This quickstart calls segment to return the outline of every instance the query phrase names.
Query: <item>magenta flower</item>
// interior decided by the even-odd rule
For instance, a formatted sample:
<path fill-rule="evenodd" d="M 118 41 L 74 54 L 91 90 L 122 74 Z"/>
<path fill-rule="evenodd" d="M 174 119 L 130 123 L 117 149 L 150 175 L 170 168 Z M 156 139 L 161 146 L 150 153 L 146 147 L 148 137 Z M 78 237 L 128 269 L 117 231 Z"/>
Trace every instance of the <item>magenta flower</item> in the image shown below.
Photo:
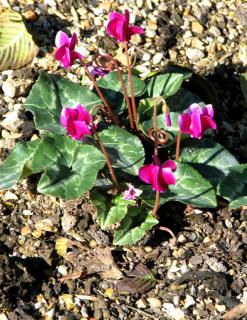
<path fill-rule="evenodd" d="M 55 54 L 55 59 L 61 61 L 62 66 L 66 68 L 70 68 L 75 60 L 78 59 L 82 59 L 83 57 L 79 52 L 75 51 L 75 46 L 77 42 L 77 37 L 76 33 L 73 33 L 71 38 L 69 38 L 67 34 L 61 31 L 59 31 L 56 36 L 55 40 L 55 44 L 57 48 Z"/>
<path fill-rule="evenodd" d="M 211 104 L 206 105 L 205 107 L 201 108 L 198 104 L 194 103 L 182 114 L 179 117 L 179 126 L 182 133 L 189 134 L 194 138 L 201 139 L 204 132 L 206 130 L 210 128 L 215 130 L 217 126 L 214 120 L 213 121 L 214 112 L 213 108 Z"/>
<path fill-rule="evenodd" d="M 81 140 L 83 139 L 85 135 L 92 135 L 92 120 L 93 120 L 91 115 L 83 106 L 79 104 L 74 108 L 68 108 L 66 107 L 62 109 L 60 120 L 61 125 L 66 128 L 67 132 L 72 139 L 76 140 Z"/>
<path fill-rule="evenodd" d="M 129 11 L 125 9 L 125 14 L 123 15 L 117 12 L 112 12 L 110 16 L 110 20 L 107 26 L 107 31 L 109 35 L 115 38 L 120 42 L 129 42 L 130 39 L 132 35 L 137 34 L 141 34 L 144 32 L 142 28 L 137 26 L 129 26 Z"/>
<path fill-rule="evenodd" d="M 124 191 L 124 197 L 123 195 L 122 199 L 127 200 L 135 200 L 139 197 L 142 192 L 142 190 L 135 188 L 132 184 L 128 184 L 128 190 Z"/>
<path fill-rule="evenodd" d="M 100 67 L 96 66 L 91 65 L 93 64 L 89 64 L 87 65 L 89 73 L 94 77 L 96 76 L 103 77 L 110 71 L 105 70 Z"/>
<path fill-rule="evenodd" d="M 165 122 L 167 127 L 171 127 L 171 121 L 170 114 L 168 113 L 163 114 L 165 115 Z"/>
<path fill-rule="evenodd" d="M 170 160 L 167 160 L 162 166 L 160 163 L 158 158 L 154 156 L 154 164 L 146 165 L 142 166 L 139 171 L 139 178 L 146 183 L 151 184 L 154 191 L 155 190 L 161 192 L 167 191 L 168 190 L 168 186 L 172 184 L 173 186 L 176 182 L 176 179 L 174 173 L 173 173 L 176 169 L 177 167 L 174 161 Z"/>

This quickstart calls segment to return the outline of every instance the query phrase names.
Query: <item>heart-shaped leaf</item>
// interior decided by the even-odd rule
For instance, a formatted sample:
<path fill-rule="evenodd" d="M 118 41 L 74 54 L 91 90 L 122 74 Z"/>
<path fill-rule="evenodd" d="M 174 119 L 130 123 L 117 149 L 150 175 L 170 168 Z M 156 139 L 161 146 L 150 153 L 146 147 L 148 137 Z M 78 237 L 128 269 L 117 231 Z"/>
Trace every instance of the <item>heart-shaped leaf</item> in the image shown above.
<path fill-rule="evenodd" d="M 38 48 L 33 41 L 31 36 L 27 30 L 25 24 L 22 19 L 22 16 L 18 12 L 8 9 L 7 11 L 3 11 L 0 15 L 0 71 L 11 69 L 17 69 L 31 62 L 38 52 Z"/>
<path fill-rule="evenodd" d="M 118 75 L 116 71 L 114 71 L 99 79 L 98 84 L 107 100 L 109 101 L 112 106 L 114 110 L 118 111 L 122 110 L 121 111 L 125 110 L 125 101 L 121 84 Z M 146 87 L 145 82 L 139 78 L 133 75 L 132 74 L 133 87 L 134 95 L 136 96 L 140 96 L 144 91 Z M 131 95 L 128 78 L 127 74 L 123 74 L 123 79 L 127 89 L 128 94 L 129 98 Z"/>
<path fill-rule="evenodd" d="M 166 73 L 168 74 L 163 74 L 152 77 L 147 86 L 147 90 L 149 98 L 150 97 L 157 97 L 162 96 L 165 98 L 171 96 L 177 92 L 180 88 L 184 79 L 183 74 L 177 73 Z"/>
<path fill-rule="evenodd" d="M 105 164 L 105 159 L 102 153 L 98 151 L 95 147 L 75 141 L 68 137 L 62 137 L 58 135 L 51 134 L 45 136 L 36 153 L 32 162 L 29 167 L 35 171 L 45 170 L 38 184 L 37 190 L 42 193 L 62 198 L 66 200 L 74 199 L 79 197 L 94 186 L 96 179 L 99 170 L 103 168 Z M 47 160 L 44 163 L 44 153 Z"/>
<path fill-rule="evenodd" d="M 169 192 L 161 194 L 160 201 L 160 205 L 165 203 L 169 201 L 179 201 L 186 204 L 193 205 L 199 207 L 206 207 L 213 208 L 217 206 L 216 195 L 213 187 L 211 183 L 206 180 L 202 175 L 190 165 L 183 163 L 178 163 L 177 168 L 175 172 L 176 180 L 176 185 L 169 185 Z M 143 192 L 140 197 L 149 205 L 154 206 L 155 192 L 151 190 L 151 186 L 142 186 Z"/>
<path fill-rule="evenodd" d="M 113 166 L 133 175 L 138 175 L 140 167 L 143 165 L 145 155 L 143 146 L 139 138 L 125 130 L 116 126 L 110 126 L 109 128 L 99 133 L 100 138 L 102 139 L 103 143 L 106 148 Z"/>
<path fill-rule="evenodd" d="M 99 222 L 102 229 L 106 229 L 112 225 L 116 223 L 121 221 L 126 215 L 128 210 L 128 206 L 135 203 L 134 201 L 130 201 L 122 199 L 122 195 L 118 195 L 112 202 L 109 196 L 110 195 L 108 195 L 101 193 L 95 188 L 95 189 L 91 191 L 90 196 L 90 198 L 92 202 L 96 207 L 97 211 L 97 219 Z"/>
<path fill-rule="evenodd" d="M 91 91 L 88 87 L 79 85 L 72 82 L 61 77 L 48 74 L 41 74 L 28 96 L 25 104 L 25 108 L 33 113 L 36 129 L 50 131 L 59 134 L 65 134 L 65 129 L 60 124 L 60 115 L 63 107 L 74 107 L 79 104 L 84 105 L 89 110 L 95 105 L 102 103 L 98 96 Z"/>
<path fill-rule="evenodd" d="M 226 177 L 222 180 L 218 187 L 218 191 L 219 195 L 225 198 L 230 202 L 229 207 L 229 209 L 236 209 L 242 206 L 247 204 L 247 164 L 243 164 L 241 165 L 240 165 L 229 168 L 229 172 Z"/>
<path fill-rule="evenodd" d="M 99 170 L 103 168 L 105 164 L 105 159 L 101 152 L 97 150 L 94 146 L 87 145 L 73 140 L 71 138 L 53 134 L 46 134 L 43 138 L 28 143 L 24 146 L 18 144 L 17 146 L 6 161 L 2 164 L 0 176 L 1 178 L 1 187 L 6 188 L 11 187 L 22 175 L 26 176 L 35 173 L 43 172 L 37 188 L 39 192 L 68 200 L 77 198 L 94 186 L 96 179 Z"/>
<path fill-rule="evenodd" d="M 184 144 L 181 154 L 180 161 L 185 162 L 191 165 L 200 172 L 200 174 L 208 180 L 216 187 L 220 181 L 228 172 L 228 168 L 234 166 L 238 165 L 239 163 L 234 156 L 221 145 L 217 143 L 211 139 L 206 139 L 198 140 L 194 139 L 192 140 L 187 140 Z"/>
<path fill-rule="evenodd" d="M 6 160 L 0 167 L 0 189 L 6 189 L 11 187 L 15 185 L 22 176 L 27 176 L 28 174 L 25 167 L 26 163 L 31 159 L 36 149 L 41 141 L 40 140 L 37 140 L 26 143 L 17 143 L 11 153 Z"/>
<path fill-rule="evenodd" d="M 125 217 L 122 221 L 119 228 L 115 232 L 113 243 L 115 245 L 121 245 L 134 244 L 138 241 L 144 236 L 145 232 L 149 230 L 158 223 L 158 220 L 153 217 L 151 213 L 146 213 L 144 207 L 134 208 L 136 207 L 131 207 L 128 211 L 127 215 Z"/>

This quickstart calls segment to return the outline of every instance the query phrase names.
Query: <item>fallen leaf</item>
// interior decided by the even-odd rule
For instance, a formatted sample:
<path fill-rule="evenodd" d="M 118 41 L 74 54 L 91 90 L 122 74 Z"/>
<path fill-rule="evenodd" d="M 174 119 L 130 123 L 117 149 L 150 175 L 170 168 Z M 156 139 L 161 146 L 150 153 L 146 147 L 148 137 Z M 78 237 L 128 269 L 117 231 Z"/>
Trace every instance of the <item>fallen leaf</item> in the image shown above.
<path fill-rule="evenodd" d="M 129 274 L 129 277 L 127 277 L 119 281 L 118 281 L 116 289 L 117 289 L 118 293 L 122 294 L 143 293 L 147 291 L 153 287 L 156 281 L 156 280 L 152 272 L 145 266 L 141 264 L 138 264 L 134 269 L 132 273 Z"/>
<path fill-rule="evenodd" d="M 247 304 L 238 304 L 236 306 L 221 317 L 222 320 L 235 320 L 242 319 L 246 314 L 247 316 Z"/>

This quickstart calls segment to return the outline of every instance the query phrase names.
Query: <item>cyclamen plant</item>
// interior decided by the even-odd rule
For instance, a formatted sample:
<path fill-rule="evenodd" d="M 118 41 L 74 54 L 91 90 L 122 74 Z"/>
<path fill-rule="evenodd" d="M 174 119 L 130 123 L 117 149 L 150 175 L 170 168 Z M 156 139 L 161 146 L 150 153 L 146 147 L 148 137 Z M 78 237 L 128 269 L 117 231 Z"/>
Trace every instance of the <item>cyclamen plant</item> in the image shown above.
<path fill-rule="evenodd" d="M 8 158 L 0 167 L 0 189 L 11 188 L 19 179 L 37 173 L 42 174 L 37 187 L 38 192 L 68 200 L 77 198 L 90 190 L 90 197 L 97 209 L 99 223 L 102 229 L 113 228 L 114 232 L 113 243 L 117 245 L 133 244 L 144 236 L 145 232 L 159 223 L 158 216 L 166 214 L 160 209 L 167 201 L 177 201 L 199 207 L 213 208 L 217 206 L 216 195 L 222 196 L 231 201 L 231 195 L 224 183 L 238 167 L 238 161 L 222 146 L 215 142 L 213 132 L 216 128 L 213 105 L 202 102 L 199 96 L 186 89 L 193 78 L 191 71 L 178 67 L 170 67 L 166 70 L 141 78 L 138 74 L 138 68 L 132 68 L 129 52 L 129 43 L 132 35 L 143 34 L 143 28 L 129 25 L 129 10 L 123 14 L 112 12 L 106 29 L 108 34 L 119 42 L 125 49 L 127 65 L 127 74 L 124 66 L 120 66 L 116 59 L 108 54 L 97 54 L 89 61 L 76 49 L 77 36 L 74 32 L 71 38 L 65 33 L 59 30 L 55 41 L 56 47 L 55 58 L 60 61 L 62 67 L 72 68 L 76 59 L 83 64 L 86 73 L 93 85 L 94 91 L 56 75 L 41 74 L 26 100 L 25 108 L 33 113 L 36 127 L 40 132 L 40 138 L 36 140 L 17 144 Z M 230 204 L 234 208 L 244 203 L 235 198 Z M 174 234 L 167 227 L 161 226 L 160 228 Z"/>

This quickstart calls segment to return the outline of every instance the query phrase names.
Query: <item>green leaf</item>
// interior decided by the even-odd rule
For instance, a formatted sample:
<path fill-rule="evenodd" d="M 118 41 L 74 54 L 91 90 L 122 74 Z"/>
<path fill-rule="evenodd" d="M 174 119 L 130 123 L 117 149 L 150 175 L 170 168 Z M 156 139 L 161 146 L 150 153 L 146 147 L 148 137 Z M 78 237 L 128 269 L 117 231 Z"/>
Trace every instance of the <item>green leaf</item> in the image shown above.
<path fill-rule="evenodd" d="M 122 195 L 120 195 L 116 196 L 111 202 L 111 198 L 106 194 L 99 192 L 96 188 L 92 190 L 90 194 L 90 198 L 92 202 L 96 207 L 97 211 L 97 218 L 101 228 L 104 230 L 118 222 L 120 222 L 126 215 L 128 210 L 128 206 L 131 205 L 136 205 L 135 201 L 131 201 L 122 199 Z"/>
<path fill-rule="evenodd" d="M 32 39 L 32 36 L 28 32 L 20 14 L 13 10 L 8 9 L 0 14 L 0 31 L 1 29 L 0 38 L 0 71 L 11 69 L 18 69 L 32 61 L 38 52 L 38 48 Z"/>
<path fill-rule="evenodd" d="M 48 74 L 41 74 L 28 96 L 25 104 L 25 108 L 33 113 L 36 129 L 50 131 L 59 134 L 65 134 L 65 129 L 60 124 L 60 115 L 63 107 L 74 107 L 78 104 L 81 104 L 89 110 L 95 105 L 100 104 L 101 102 L 97 95 L 92 92 L 88 87 L 79 85 L 74 83 L 59 76 L 55 76 Z"/>
<path fill-rule="evenodd" d="M 99 87 L 101 88 L 104 95 L 109 102 L 112 106 L 114 110 L 118 111 L 122 111 L 125 110 L 125 106 L 126 102 L 125 101 L 121 84 L 116 71 L 114 71 L 99 79 L 98 82 Z M 142 95 L 146 87 L 145 82 L 139 78 L 135 76 L 132 75 L 133 87 L 134 94 L 136 97 Z M 131 97 L 131 94 L 129 86 L 128 75 L 126 74 L 122 74 L 125 85 L 126 85 L 128 96 Z"/>
<path fill-rule="evenodd" d="M 157 97 L 162 96 L 166 98 L 175 94 L 180 88 L 184 79 L 184 78 L 183 74 L 177 73 L 164 73 L 166 74 L 161 74 L 153 77 L 148 83 L 147 88 L 148 96 L 151 97 Z"/>
<path fill-rule="evenodd" d="M 38 184 L 38 190 L 39 192 L 68 200 L 78 198 L 93 187 L 99 170 L 103 168 L 105 164 L 105 159 L 102 153 L 98 151 L 95 147 L 75 141 L 68 137 L 62 137 L 58 135 L 50 134 L 44 137 L 41 145 L 39 145 L 40 153 L 38 149 L 30 166 L 30 168 L 36 172 L 38 171 L 45 170 Z M 46 156 L 46 164 L 44 161 L 44 153 Z"/>
<path fill-rule="evenodd" d="M 225 198 L 230 202 L 229 207 L 229 209 L 236 209 L 242 206 L 247 204 L 247 164 L 243 164 L 241 165 L 240 165 L 229 168 L 229 172 L 226 177 L 222 180 L 218 187 L 218 191 L 219 195 Z"/>
<path fill-rule="evenodd" d="M 239 80 L 240 78 L 240 87 L 244 97 L 246 107 L 247 105 L 247 73 L 243 73 L 242 75 L 241 73 Z"/>
<path fill-rule="evenodd" d="M 170 185 L 168 193 L 161 193 L 160 204 L 161 205 L 169 201 L 179 201 L 186 204 L 193 205 L 199 207 L 204 207 L 213 208 L 217 206 L 216 195 L 213 187 L 211 183 L 206 180 L 202 175 L 190 165 L 183 163 L 177 163 L 177 169 L 175 172 L 176 180 L 177 180 L 175 185 Z M 142 186 L 141 188 L 143 192 L 140 197 L 142 199 L 149 205 L 152 206 L 154 205 L 155 193 L 150 186 Z"/>
<path fill-rule="evenodd" d="M 179 115 L 193 103 L 198 103 L 202 107 L 205 105 L 198 96 L 185 89 L 180 88 L 178 92 L 174 95 L 165 100 L 170 108 L 171 127 L 167 128 L 165 127 L 165 123 L 164 116 L 162 113 L 161 107 L 158 108 L 157 117 L 157 126 L 160 130 L 161 128 L 165 129 L 169 137 L 169 142 L 172 143 L 174 142 L 179 130 L 178 119 Z M 147 99 L 142 99 L 139 104 L 138 111 L 138 118 L 139 126 L 140 130 L 142 130 L 144 134 L 148 135 L 148 130 L 153 127 L 153 112 L 154 98 L 149 98 Z"/>
<path fill-rule="evenodd" d="M 216 187 L 220 181 L 228 172 L 228 168 L 234 166 L 238 165 L 239 163 L 234 156 L 221 145 L 217 143 L 211 139 L 205 139 L 200 140 L 195 139 L 191 140 L 187 140 L 182 148 L 180 159 L 181 162 L 185 162 L 191 165 L 200 172 L 201 175 L 212 183 L 212 185 Z"/>
<path fill-rule="evenodd" d="M 115 232 L 113 243 L 115 245 L 121 245 L 134 244 L 143 237 L 146 231 L 149 230 L 158 223 L 158 220 L 153 217 L 151 213 L 147 213 L 143 207 L 137 208 L 133 207 L 128 210 L 127 216 L 122 220 L 119 228 Z"/>
<path fill-rule="evenodd" d="M 125 130 L 116 126 L 110 126 L 109 128 L 99 133 L 100 138 L 102 139 L 103 143 L 106 148 L 110 158 L 113 167 L 119 168 L 128 173 L 134 175 L 138 175 L 139 169 L 143 164 L 145 155 L 143 146 L 139 138 Z"/>
<path fill-rule="evenodd" d="M 0 165 L 0 189 L 5 189 L 10 188 L 15 185 L 22 176 L 28 176 L 27 171 L 24 175 L 25 169 L 26 164 L 34 154 L 35 150 L 40 142 L 40 140 L 36 140 L 26 143 L 17 143 L 11 153 L 8 157 L 3 164 Z"/>

